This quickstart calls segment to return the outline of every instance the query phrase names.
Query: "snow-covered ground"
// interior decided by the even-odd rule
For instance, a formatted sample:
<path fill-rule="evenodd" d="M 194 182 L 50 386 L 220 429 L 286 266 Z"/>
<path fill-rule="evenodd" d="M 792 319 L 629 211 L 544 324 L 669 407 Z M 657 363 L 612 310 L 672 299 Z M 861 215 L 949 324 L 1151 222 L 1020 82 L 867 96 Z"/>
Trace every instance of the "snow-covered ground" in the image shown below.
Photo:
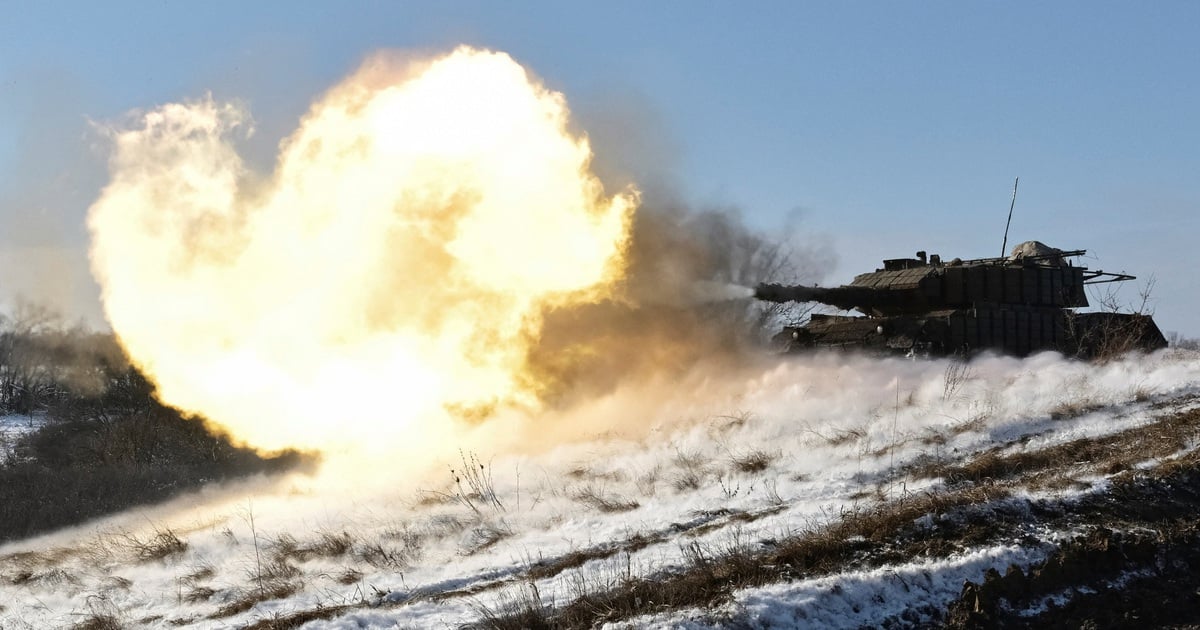
<path fill-rule="evenodd" d="M 239 627 L 304 611 L 344 607 L 304 628 L 457 628 L 528 594 L 557 606 L 631 576 L 651 576 L 685 565 L 689 549 L 754 547 L 820 527 L 848 509 L 922 490 L 940 481 L 893 474 L 918 459 L 959 457 L 1001 443 L 1029 449 L 1141 426 L 1200 392 L 1200 355 L 1164 351 L 1103 364 L 1068 361 L 1049 353 L 1022 359 L 983 356 L 963 367 L 950 361 L 882 360 L 832 354 L 773 359 L 762 365 L 625 389 L 580 409 L 478 429 L 479 436 L 445 448 L 437 464 L 416 475 L 407 467 L 378 466 L 351 487 L 326 479 L 249 480 L 0 548 L 0 629 L 67 627 L 98 616 L 110 616 L 126 626 Z M 947 558 L 933 558 L 738 591 L 720 610 L 683 610 L 632 620 L 635 626 L 708 628 L 735 618 L 757 627 L 871 627 L 910 608 L 942 607 L 988 566 L 1027 565 L 1041 558 L 1038 549 L 997 544 Z"/>
<path fill-rule="evenodd" d="M 43 414 L 34 414 L 30 415 L 20 414 L 12 414 L 8 415 L 0 415 L 0 462 L 12 455 L 12 449 L 17 440 L 24 434 L 39 428 L 44 424 L 45 418 Z"/>

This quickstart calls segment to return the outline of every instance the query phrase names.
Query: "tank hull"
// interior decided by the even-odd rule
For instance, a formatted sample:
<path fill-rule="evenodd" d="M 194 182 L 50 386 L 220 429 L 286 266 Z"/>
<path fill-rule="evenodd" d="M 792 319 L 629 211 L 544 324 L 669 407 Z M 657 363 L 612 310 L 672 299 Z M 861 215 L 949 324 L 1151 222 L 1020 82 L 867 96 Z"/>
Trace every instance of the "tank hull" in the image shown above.
<path fill-rule="evenodd" d="M 1069 356 L 1084 358 L 1096 358 L 1134 350 L 1153 351 L 1167 346 L 1167 341 L 1150 316 L 1122 313 L 1078 313 L 1062 310 L 1013 307 L 1000 309 L 961 309 L 933 312 L 914 316 L 864 317 L 833 315 L 815 315 L 805 326 L 785 327 L 775 338 L 776 344 L 788 352 L 802 352 L 817 349 L 859 350 L 872 353 L 917 356 L 971 355 L 983 351 L 991 351 L 1018 356 L 1024 356 L 1043 351 L 1054 351 Z"/>

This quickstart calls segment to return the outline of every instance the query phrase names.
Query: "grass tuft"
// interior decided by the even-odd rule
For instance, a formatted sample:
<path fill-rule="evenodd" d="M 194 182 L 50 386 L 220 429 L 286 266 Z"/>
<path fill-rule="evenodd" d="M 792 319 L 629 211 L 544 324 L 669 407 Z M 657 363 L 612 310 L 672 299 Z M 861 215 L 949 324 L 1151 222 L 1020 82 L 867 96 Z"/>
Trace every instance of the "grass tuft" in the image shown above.
<path fill-rule="evenodd" d="M 163 529 L 156 529 L 154 534 L 148 538 L 143 539 L 130 535 L 125 538 L 127 544 L 133 551 L 138 560 L 145 562 L 159 560 L 183 553 L 188 547 L 187 543 L 178 537 L 176 533 L 167 527 Z"/>
<path fill-rule="evenodd" d="M 777 452 L 770 452 L 759 449 L 749 451 L 749 452 L 731 457 L 731 462 L 734 469 L 740 472 L 749 474 L 763 472 L 781 455 Z"/>
<path fill-rule="evenodd" d="M 611 513 L 628 511 L 641 507 L 637 501 L 623 499 L 607 494 L 593 486 L 589 485 L 578 490 L 574 495 L 574 499 L 593 508 L 605 513 Z"/>
<path fill-rule="evenodd" d="M 123 626 L 115 616 L 104 614 L 93 614 L 83 621 L 72 626 L 73 630 L 122 630 Z"/>

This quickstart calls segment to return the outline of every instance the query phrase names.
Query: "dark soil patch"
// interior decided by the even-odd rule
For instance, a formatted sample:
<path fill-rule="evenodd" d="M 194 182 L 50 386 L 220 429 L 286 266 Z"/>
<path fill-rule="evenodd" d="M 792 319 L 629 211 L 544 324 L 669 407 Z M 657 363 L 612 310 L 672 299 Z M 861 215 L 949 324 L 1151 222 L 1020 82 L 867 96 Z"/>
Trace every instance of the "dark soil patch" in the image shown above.
<path fill-rule="evenodd" d="M 1174 523 L 1159 531 L 1117 532 L 1101 527 L 1063 545 L 1051 558 L 1026 571 L 1011 566 L 1004 575 L 991 568 L 980 583 L 966 582 L 960 597 L 950 605 L 945 627 L 959 629 L 1072 627 L 1091 628 L 1179 627 L 1200 624 L 1200 534 L 1194 521 Z"/>

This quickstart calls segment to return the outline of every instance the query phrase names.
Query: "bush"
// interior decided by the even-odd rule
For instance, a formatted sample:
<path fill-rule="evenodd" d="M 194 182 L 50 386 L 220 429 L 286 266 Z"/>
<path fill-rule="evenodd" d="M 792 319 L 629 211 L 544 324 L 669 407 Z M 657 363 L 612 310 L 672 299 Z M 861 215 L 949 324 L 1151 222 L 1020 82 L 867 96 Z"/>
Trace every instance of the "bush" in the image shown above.
<path fill-rule="evenodd" d="M 0 412 L 45 414 L 45 426 L 16 440 L 10 456 L 0 461 L 0 542 L 59 528 L 136 506 L 161 501 L 208 483 L 254 474 L 284 471 L 306 460 L 299 452 L 287 452 L 265 457 L 252 450 L 234 446 L 227 436 L 212 432 L 201 418 L 188 416 L 157 401 L 153 385 L 121 356 L 112 336 L 44 326 L 14 326 L 4 319 L 0 324 Z"/>
<path fill-rule="evenodd" d="M 249 475 L 285 471 L 303 462 L 307 458 L 294 451 L 267 457 L 232 445 L 227 437 L 210 433 L 199 419 L 186 417 L 149 397 L 141 410 L 117 410 L 98 405 L 96 415 L 50 416 L 45 427 L 20 439 L 15 448 L 16 456 L 0 465 L 0 541 L 24 537 L 137 506 L 158 502 L 208 483 Z"/>

